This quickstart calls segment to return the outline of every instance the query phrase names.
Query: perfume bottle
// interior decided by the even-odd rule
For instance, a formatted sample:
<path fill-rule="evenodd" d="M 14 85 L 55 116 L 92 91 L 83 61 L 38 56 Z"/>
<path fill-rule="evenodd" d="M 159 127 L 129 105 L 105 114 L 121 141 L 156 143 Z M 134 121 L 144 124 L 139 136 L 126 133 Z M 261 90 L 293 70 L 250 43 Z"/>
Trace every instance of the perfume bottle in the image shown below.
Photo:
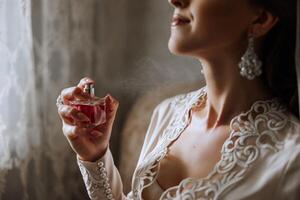
<path fill-rule="evenodd" d="M 93 127 L 103 124 L 106 122 L 106 107 L 105 98 L 100 98 L 95 96 L 95 91 L 94 84 L 86 84 L 84 88 L 84 92 L 90 94 L 91 98 L 90 100 L 77 100 L 70 102 L 71 105 L 79 111 L 85 114 L 90 120 L 90 121 L 87 125 L 87 126 L 92 128 Z"/>

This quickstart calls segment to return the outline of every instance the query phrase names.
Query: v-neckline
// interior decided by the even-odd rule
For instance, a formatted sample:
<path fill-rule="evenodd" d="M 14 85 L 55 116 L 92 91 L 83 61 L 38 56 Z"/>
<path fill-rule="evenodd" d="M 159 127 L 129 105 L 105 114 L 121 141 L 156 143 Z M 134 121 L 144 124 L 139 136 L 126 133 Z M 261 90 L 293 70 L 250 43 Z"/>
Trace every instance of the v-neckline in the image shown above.
<path fill-rule="evenodd" d="M 198 179 L 189 177 L 181 180 L 179 184 L 173 187 L 167 188 L 169 189 L 164 190 L 160 187 L 158 183 L 155 183 L 161 188 L 163 192 L 161 198 L 167 196 L 170 191 L 178 189 L 188 183 L 200 182 L 201 183 L 211 179 L 211 178 L 216 172 L 217 166 L 221 164 L 224 160 L 224 148 L 226 151 L 226 146 L 228 142 L 232 139 L 233 135 L 236 131 L 233 126 L 233 122 L 242 116 L 250 113 L 257 105 L 262 104 L 274 103 L 278 102 L 278 97 L 273 97 L 273 98 L 261 100 L 256 100 L 246 112 L 242 112 L 237 115 L 231 119 L 230 124 L 230 134 L 229 136 L 222 145 L 221 158 L 216 163 L 213 168 L 208 174 L 208 175 L 202 178 Z M 171 139 L 167 145 L 165 150 L 159 148 L 157 152 L 165 152 L 161 154 L 163 155 L 159 155 L 157 160 L 157 168 L 154 172 L 152 183 L 142 188 L 142 191 L 146 187 L 151 186 L 154 182 L 158 182 L 156 181 L 160 166 L 160 162 L 166 155 L 169 149 L 171 144 L 178 139 L 190 123 L 191 117 L 191 111 L 193 107 L 207 101 L 207 96 L 206 85 L 204 87 L 198 90 L 193 94 L 191 99 L 187 103 L 187 107 L 183 108 L 185 109 L 183 113 L 181 113 L 182 116 L 188 113 L 188 118 L 185 122 L 183 127 L 181 131 L 175 132 L 176 137 Z M 153 169 L 152 167 L 149 168 Z M 194 98 L 197 97 L 197 99 Z"/>
<path fill-rule="evenodd" d="M 167 196 L 168 191 L 170 191 L 175 188 L 178 188 L 183 185 L 184 182 L 189 183 L 190 181 L 190 183 L 195 181 L 202 182 L 206 180 L 210 180 L 216 172 L 216 169 L 219 164 L 222 163 L 223 159 L 223 152 L 227 143 L 231 140 L 235 131 L 235 129 L 233 126 L 233 122 L 237 119 L 244 114 L 251 113 L 254 107 L 260 103 L 265 104 L 267 104 L 271 102 L 279 102 L 279 98 L 275 97 L 271 97 L 273 98 L 265 99 L 261 99 L 255 100 L 247 110 L 241 112 L 235 116 L 230 120 L 229 132 L 230 132 L 229 136 L 224 142 L 222 145 L 221 149 L 221 156 L 219 160 L 215 163 L 213 168 L 207 175 L 202 178 L 197 178 L 189 177 L 182 179 L 178 185 L 169 188 L 165 190 L 164 191 L 160 198 L 161 200 L 163 196 Z M 200 95 L 200 97 L 196 102 L 192 103 L 190 107 L 187 108 L 187 110 L 189 117 L 185 124 L 183 130 L 179 133 L 178 137 L 168 144 L 167 148 L 169 152 L 169 149 L 175 141 L 179 139 L 182 134 L 189 125 L 191 123 L 191 119 L 192 117 L 191 112 L 194 107 L 194 105 L 205 104 L 207 100 L 207 90 L 206 85 L 203 89 L 204 93 L 203 95 Z M 162 159 L 160 159 L 160 160 L 158 164 L 159 166 Z M 201 97 L 206 97 L 202 100 Z M 156 175 L 155 180 L 158 183 L 156 179 L 157 177 Z M 159 170 L 160 167 L 158 167 L 158 170 Z M 157 175 L 159 172 L 159 171 L 158 172 L 157 170 Z M 161 187 L 160 188 L 163 190 Z"/>

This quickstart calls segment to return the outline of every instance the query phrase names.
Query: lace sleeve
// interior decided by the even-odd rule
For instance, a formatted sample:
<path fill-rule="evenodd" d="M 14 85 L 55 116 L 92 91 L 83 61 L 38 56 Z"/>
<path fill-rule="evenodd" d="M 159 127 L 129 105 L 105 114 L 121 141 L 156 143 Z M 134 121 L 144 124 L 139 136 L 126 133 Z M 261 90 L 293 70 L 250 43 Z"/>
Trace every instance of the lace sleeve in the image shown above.
<path fill-rule="evenodd" d="M 84 180 L 85 184 L 89 197 L 93 200 L 109 200 L 113 199 L 118 200 L 129 200 L 133 199 L 133 193 L 129 192 L 126 197 L 123 192 L 123 184 L 118 170 L 114 164 L 113 158 L 110 149 L 108 148 L 103 157 L 95 162 L 89 162 L 80 160 L 77 156 L 77 162 Z M 161 122 L 165 115 L 162 114 L 168 109 L 168 101 L 170 100 L 166 100 L 157 105 L 153 112 L 147 131 L 143 146 L 140 155 L 138 165 L 143 159 L 149 150 L 151 145 L 154 145 L 153 138 L 155 138 L 156 128 Z"/>
<path fill-rule="evenodd" d="M 110 149 L 108 148 L 103 157 L 95 162 L 89 162 L 80 160 L 77 156 L 77 162 L 83 178 L 90 199 L 95 200 L 125 200 L 130 199 L 131 193 L 129 193 L 126 197 L 123 193 L 123 187 L 121 178 L 117 169 L 114 163 L 112 155 Z"/>
<path fill-rule="evenodd" d="M 89 162 L 80 160 L 77 156 L 77 162 L 85 183 L 86 188 L 89 196 L 92 200 L 113 200 L 111 199 L 120 200 L 129 200 L 133 199 L 132 192 L 129 192 L 127 196 L 124 195 L 123 190 L 123 184 L 118 170 L 114 164 L 113 158 L 110 149 L 108 148 L 103 157 L 95 162 Z M 147 133 L 152 132 L 157 121 L 157 107 L 153 113 Z M 150 139 L 145 138 L 144 146 L 142 149 L 141 155 L 143 155 L 147 145 L 147 141 Z"/>

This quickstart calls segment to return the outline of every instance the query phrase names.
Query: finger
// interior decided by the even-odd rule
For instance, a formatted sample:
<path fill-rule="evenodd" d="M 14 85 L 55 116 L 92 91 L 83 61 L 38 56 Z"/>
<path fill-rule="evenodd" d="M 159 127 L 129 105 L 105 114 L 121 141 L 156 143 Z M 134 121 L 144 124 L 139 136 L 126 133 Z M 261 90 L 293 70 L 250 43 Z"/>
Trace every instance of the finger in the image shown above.
<path fill-rule="evenodd" d="M 107 123 L 105 123 L 109 125 L 108 129 L 109 128 L 112 128 L 114 120 L 115 120 L 116 113 L 118 109 L 119 103 L 118 101 L 109 94 L 106 101 L 106 107 L 107 119 Z"/>
<path fill-rule="evenodd" d="M 66 114 L 70 111 L 68 111 L 69 107 L 68 105 L 60 105 L 58 108 L 58 113 L 60 117 L 63 122 L 70 125 L 74 125 L 75 124 L 74 119 Z"/>
<path fill-rule="evenodd" d="M 66 124 L 64 124 L 63 127 L 63 132 L 66 137 L 71 140 L 75 140 L 76 139 L 81 135 L 82 135 L 86 134 L 88 129 L 83 127 L 74 126 Z"/>
<path fill-rule="evenodd" d="M 110 133 L 112 129 L 114 120 L 115 120 L 116 113 L 118 108 L 119 102 L 115 99 L 109 94 L 105 96 L 106 114 L 106 122 L 103 124 L 101 124 L 94 129 L 96 129 L 101 132 L 105 133 L 105 137 L 109 136 L 109 134 L 106 135 L 106 133 Z"/>
<path fill-rule="evenodd" d="M 103 133 L 98 130 L 92 130 L 90 133 L 91 136 L 95 138 L 96 138 L 100 137 L 104 135 L 104 133 Z"/>
<path fill-rule="evenodd" d="M 60 115 L 62 120 L 71 125 L 75 125 L 76 121 L 79 122 L 89 122 L 90 120 L 85 114 L 79 111 L 71 106 L 67 105 L 63 105 L 59 106 L 58 111 L 59 115 Z"/>
<path fill-rule="evenodd" d="M 95 84 L 95 81 L 92 79 L 88 77 L 85 77 L 81 79 L 77 86 L 78 87 L 82 89 L 83 89 L 85 85 L 90 84 Z"/>
<path fill-rule="evenodd" d="M 106 100 L 106 111 L 108 115 L 108 117 L 110 117 L 114 116 L 118 108 L 119 104 L 119 102 L 109 94 L 108 93 Z"/>
<path fill-rule="evenodd" d="M 64 104 L 68 104 L 70 100 L 71 101 L 75 99 L 83 100 L 87 100 L 90 99 L 90 95 L 84 92 L 83 91 L 81 88 L 77 87 L 70 87 L 68 88 L 67 88 L 63 90 L 62 89 L 61 95 Z"/>

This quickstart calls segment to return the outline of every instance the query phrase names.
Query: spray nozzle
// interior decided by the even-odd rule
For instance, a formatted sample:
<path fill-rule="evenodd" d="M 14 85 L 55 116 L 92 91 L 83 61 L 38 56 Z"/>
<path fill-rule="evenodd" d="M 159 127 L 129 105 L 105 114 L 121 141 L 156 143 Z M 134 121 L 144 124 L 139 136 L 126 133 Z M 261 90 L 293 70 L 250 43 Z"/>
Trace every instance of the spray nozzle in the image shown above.
<path fill-rule="evenodd" d="M 84 87 L 84 92 L 85 92 L 91 95 L 92 96 L 96 95 L 95 94 L 95 90 L 94 85 L 93 83 L 88 83 L 90 84 L 86 84 Z"/>

